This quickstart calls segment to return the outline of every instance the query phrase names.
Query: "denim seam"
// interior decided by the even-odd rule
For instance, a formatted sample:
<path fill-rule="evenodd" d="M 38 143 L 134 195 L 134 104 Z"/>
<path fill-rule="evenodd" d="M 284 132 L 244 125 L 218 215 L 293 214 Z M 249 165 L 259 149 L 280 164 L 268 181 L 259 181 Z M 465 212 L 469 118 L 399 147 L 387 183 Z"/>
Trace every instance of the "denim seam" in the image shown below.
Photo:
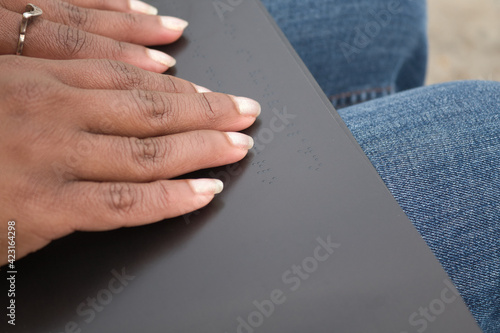
<path fill-rule="evenodd" d="M 341 94 L 331 95 L 329 98 L 333 105 L 337 108 L 341 108 L 357 104 L 378 98 L 390 95 L 395 93 L 395 87 L 391 85 L 383 87 L 371 88 L 362 90 L 340 93 Z"/>

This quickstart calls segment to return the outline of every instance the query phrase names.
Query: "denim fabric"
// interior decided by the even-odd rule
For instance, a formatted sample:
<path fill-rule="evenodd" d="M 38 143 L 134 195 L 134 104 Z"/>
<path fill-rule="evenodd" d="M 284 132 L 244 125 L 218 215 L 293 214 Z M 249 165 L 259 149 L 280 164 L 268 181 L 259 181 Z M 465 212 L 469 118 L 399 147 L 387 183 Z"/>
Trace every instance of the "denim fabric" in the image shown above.
<path fill-rule="evenodd" d="M 445 84 L 412 90 L 340 110 L 340 114 L 400 205 L 421 234 L 457 287 L 484 332 L 500 332 L 500 82 L 474 82 L 470 81 Z"/>
<path fill-rule="evenodd" d="M 454 282 L 484 332 L 500 332 L 500 82 L 456 82 L 421 88 L 425 75 L 427 54 L 425 1 L 418 0 L 263 0 L 265 4 L 333 103 L 338 107 L 363 103 L 338 110 L 341 116 L 392 193 Z M 388 24 L 376 19 L 378 13 L 389 12 L 389 3 L 401 4 L 399 13 L 386 15 Z M 381 30 L 363 44 L 362 31 L 378 22 Z M 357 47 L 358 51 L 346 52 L 346 44 Z"/>
<path fill-rule="evenodd" d="M 427 59 L 426 18 L 426 2 L 421 0 L 269 0 L 262 1 L 271 13 L 326 94 L 332 101 L 336 107 L 342 107 L 422 85 L 424 81 Z"/>

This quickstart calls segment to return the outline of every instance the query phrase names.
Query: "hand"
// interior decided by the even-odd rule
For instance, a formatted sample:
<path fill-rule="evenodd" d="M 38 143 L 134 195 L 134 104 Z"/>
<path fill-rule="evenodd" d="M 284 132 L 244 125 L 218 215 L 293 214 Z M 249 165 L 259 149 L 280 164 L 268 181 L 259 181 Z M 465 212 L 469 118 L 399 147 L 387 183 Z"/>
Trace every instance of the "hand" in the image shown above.
<path fill-rule="evenodd" d="M 32 20 L 28 27 L 23 55 L 33 57 L 53 59 L 111 59 L 126 62 L 151 71 L 162 73 L 175 64 L 175 60 L 165 53 L 147 48 L 140 45 L 159 45 L 171 43 L 180 38 L 188 22 L 172 17 L 160 17 L 143 13 L 156 14 L 156 9 L 136 0 L 66 0 L 33 0 L 34 4 L 40 7 L 43 11 L 43 15 Z M 15 54 L 17 45 L 22 14 L 25 10 L 27 2 L 18 0 L 0 0 L 0 54 Z"/>
<path fill-rule="evenodd" d="M 197 170 L 241 161 L 254 141 L 244 134 L 234 133 L 252 125 L 260 112 L 260 105 L 252 100 L 213 92 L 198 93 L 204 89 L 181 79 L 145 71 L 130 65 L 108 60 L 82 60 L 58 61 L 12 56 L 0 56 L 0 222 L 2 226 L 0 234 L 0 265 L 6 262 L 6 225 L 9 220 L 16 221 L 16 249 L 18 258 L 43 247 L 52 240 L 69 234 L 76 230 L 104 230 L 145 224 L 185 214 L 207 205 L 223 187 L 219 180 L 167 180 Z"/>

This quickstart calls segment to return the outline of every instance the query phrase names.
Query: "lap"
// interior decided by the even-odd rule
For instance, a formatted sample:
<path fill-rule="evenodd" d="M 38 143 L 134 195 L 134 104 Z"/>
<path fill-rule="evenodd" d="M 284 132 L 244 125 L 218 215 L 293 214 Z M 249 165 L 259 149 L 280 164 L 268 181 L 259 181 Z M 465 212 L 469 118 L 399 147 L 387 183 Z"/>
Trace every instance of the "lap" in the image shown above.
<path fill-rule="evenodd" d="M 425 1 L 339 0 L 262 0 L 327 95 L 338 109 L 341 116 L 398 202 L 432 250 L 456 285 L 484 332 L 496 332 L 500 330 L 500 172 L 500 83 L 475 81 L 450 83 L 400 92 L 423 85 L 427 61 L 426 12 Z M 400 3 L 399 12 L 392 13 L 388 7 L 390 2 Z"/>
<path fill-rule="evenodd" d="M 454 282 L 477 320 L 486 332 L 499 332 L 500 325 L 500 212 L 500 82 L 465 81 L 420 88 L 339 110 L 341 116 L 400 205 L 421 234 Z"/>

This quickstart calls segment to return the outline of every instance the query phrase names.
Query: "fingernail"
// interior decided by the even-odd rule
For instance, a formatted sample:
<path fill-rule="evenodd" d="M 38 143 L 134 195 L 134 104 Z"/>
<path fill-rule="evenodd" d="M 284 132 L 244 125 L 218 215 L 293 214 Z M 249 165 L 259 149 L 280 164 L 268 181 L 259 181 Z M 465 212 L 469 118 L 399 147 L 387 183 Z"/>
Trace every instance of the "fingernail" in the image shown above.
<path fill-rule="evenodd" d="M 256 101 L 252 99 L 244 97 L 240 97 L 232 96 L 233 99 L 237 105 L 239 110 L 240 114 L 246 116 L 251 116 L 256 117 L 260 115 L 261 111 L 261 105 Z"/>
<path fill-rule="evenodd" d="M 227 135 L 231 143 L 236 147 L 249 150 L 250 149 L 254 146 L 254 142 L 253 138 L 247 135 L 241 133 L 233 132 L 226 132 L 225 134 Z"/>
<path fill-rule="evenodd" d="M 212 91 L 204 87 L 196 85 L 194 85 L 194 86 L 198 93 L 207 93 L 212 92 Z"/>
<path fill-rule="evenodd" d="M 172 67 L 176 65 L 176 60 L 172 57 L 165 53 L 152 49 L 147 49 L 148 56 L 153 60 L 159 63 L 168 67 Z"/>
<path fill-rule="evenodd" d="M 179 18 L 167 16 L 162 16 L 161 19 L 163 25 L 166 29 L 176 31 L 184 31 L 186 27 L 190 24 L 186 21 Z"/>
<path fill-rule="evenodd" d="M 190 180 L 188 181 L 193 191 L 198 194 L 206 194 L 208 195 L 213 194 L 217 194 L 221 193 L 224 187 L 223 182 L 217 179 L 197 179 L 195 180 Z"/>
<path fill-rule="evenodd" d="M 129 6 L 131 10 L 136 12 L 139 13 L 150 15 L 156 15 L 158 14 L 158 10 L 157 8 L 146 3 L 142 1 L 136 0 L 130 0 L 129 2 Z"/>

